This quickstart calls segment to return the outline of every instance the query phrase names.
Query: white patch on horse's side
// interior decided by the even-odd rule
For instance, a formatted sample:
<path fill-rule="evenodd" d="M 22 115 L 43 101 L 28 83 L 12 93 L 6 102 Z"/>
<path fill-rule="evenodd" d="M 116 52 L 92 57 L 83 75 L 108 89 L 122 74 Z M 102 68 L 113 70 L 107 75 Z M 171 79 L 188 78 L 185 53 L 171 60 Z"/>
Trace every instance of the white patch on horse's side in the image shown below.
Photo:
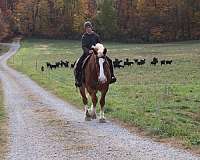
<path fill-rule="evenodd" d="M 99 58 L 99 59 L 100 73 L 98 78 L 100 82 L 106 82 L 107 80 L 107 79 L 104 73 L 104 69 L 103 64 L 105 61 L 103 58 Z"/>

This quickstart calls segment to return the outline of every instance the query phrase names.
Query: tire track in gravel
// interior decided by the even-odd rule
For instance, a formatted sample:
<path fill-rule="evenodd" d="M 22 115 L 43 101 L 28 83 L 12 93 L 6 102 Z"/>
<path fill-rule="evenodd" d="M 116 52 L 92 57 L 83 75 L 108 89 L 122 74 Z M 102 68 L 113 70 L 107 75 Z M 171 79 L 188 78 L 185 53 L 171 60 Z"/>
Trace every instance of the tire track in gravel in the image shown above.
<path fill-rule="evenodd" d="M 140 137 L 131 133 L 124 129 L 110 122 L 103 124 L 99 124 L 97 120 L 90 122 L 85 122 L 82 112 L 66 102 L 49 93 L 40 87 L 26 76 L 8 67 L 6 64 L 7 59 L 17 52 L 20 46 L 18 42 L 15 42 L 11 44 L 4 44 L 10 46 L 9 52 L 0 57 L 0 77 L 3 85 L 6 109 L 9 116 L 9 151 L 6 156 L 8 160 L 57 160 L 87 160 L 93 159 L 100 160 L 115 160 L 119 159 L 128 160 L 148 160 L 152 159 L 163 160 L 200 160 L 200 157 L 191 154 L 183 150 L 176 149 L 167 145 L 154 142 L 149 139 Z"/>

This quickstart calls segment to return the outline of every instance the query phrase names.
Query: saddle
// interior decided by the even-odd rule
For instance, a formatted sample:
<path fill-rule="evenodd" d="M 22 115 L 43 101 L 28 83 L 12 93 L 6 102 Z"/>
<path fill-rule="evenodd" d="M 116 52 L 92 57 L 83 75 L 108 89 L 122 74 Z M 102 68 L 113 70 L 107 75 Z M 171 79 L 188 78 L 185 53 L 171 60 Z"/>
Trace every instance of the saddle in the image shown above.
<path fill-rule="evenodd" d="M 93 54 L 89 54 L 84 60 L 82 66 L 82 71 L 84 71 L 84 69 L 89 59 L 92 55 Z"/>
<path fill-rule="evenodd" d="M 82 66 L 82 81 L 84 84 L 85 80 L 85 67 L 88 62 L 89 58 L 93 55 L 91 54 L 89 54 L 84 60 Z"/>

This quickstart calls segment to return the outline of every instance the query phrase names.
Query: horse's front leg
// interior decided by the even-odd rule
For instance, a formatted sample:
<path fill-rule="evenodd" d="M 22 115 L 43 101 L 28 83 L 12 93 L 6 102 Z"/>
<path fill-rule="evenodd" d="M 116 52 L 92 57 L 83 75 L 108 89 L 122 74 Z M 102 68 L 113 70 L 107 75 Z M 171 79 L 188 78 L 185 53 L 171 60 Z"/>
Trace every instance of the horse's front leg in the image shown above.
<path fill-rule="evenodd" d="M 91 117 L 92 118 L 88 110 L 88 106 L 86 104 L 85 106 L 85 121 L 91 121 Z"/>
<path fill-rule="evenodd" d="M 92 103 L 93 103 L 91 107 L 91 112 L 92 110 L 91 115 L 92 119 L 96 119 L 97 118 L 96 113 L 96 106 L 98 99 L 96 95 L 96 93 L 94 93 L 91 95 L 92 99 Z"/>
<path fill-rule="evenodd" d="M 99 122 L 102 123 L 106 123 L 106 118 L 105 120 L 104 111 L 105 101 L 106 91 L 105 93 L 101 93 L 100 106 L 100 117 Z"/>
<path fill-rule="evenodd" d="M 88 107 L 88 100 L 86 96 L 85 87 L 80 87 L 79 89 L 81 94 L 83 103 L 84 105 L 85 119 L 87 121 L 91 121 L 91 115 L 89 114 Z"/>

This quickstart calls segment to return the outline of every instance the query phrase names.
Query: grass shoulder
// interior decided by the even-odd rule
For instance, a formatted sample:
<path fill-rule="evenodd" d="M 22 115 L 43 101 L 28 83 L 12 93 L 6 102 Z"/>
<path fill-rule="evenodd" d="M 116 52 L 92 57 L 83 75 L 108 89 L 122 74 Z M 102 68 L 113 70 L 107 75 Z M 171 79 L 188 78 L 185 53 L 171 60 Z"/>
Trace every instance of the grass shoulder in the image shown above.
<path fill-rule="evenodd" d="M 9 48 L 5 46 L 1 45 L 0 46 L 0 56 L 5 53 L 8 52 Z"/>
<path fill-rule="evenodd" d="M 4 159 L 5 157 L 5 156 L 7 149 L 8 131 L 8 128 L 6 112 L 4 107 L 3 96 L 3 92 L 1 84 L 0 85 L 0 159 Z"/>

